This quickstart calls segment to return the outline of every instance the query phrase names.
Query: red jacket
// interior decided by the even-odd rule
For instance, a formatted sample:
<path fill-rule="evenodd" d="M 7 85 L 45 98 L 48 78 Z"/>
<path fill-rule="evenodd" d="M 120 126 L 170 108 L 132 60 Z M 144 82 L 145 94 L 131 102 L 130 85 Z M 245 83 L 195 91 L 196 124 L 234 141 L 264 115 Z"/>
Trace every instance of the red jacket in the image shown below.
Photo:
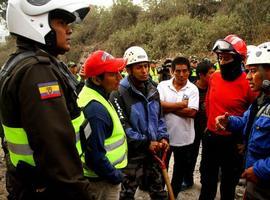
<path fill-rule="evenodd" d="M 252 92 L 246 79 L 246 74 L 242 73 L 236 80 L 232 81 L 227 81 L 222 78 L 220 72 L 215 72 L 211 77 L 209 83 L 208 91 L 206 97 L 206 113 L 208 118 L 207 125 L 208 130 L 220 135 L 228 135 L 231 133 L 227 131 L 217 131 L 215 127 L 215 118 L 220 115 L 222 115 L 227 111 L 230 115 L 241 116 L 243 115 L 244 111 L 246 111 L 251 103 L 256 99 L 256 93 Z"/>

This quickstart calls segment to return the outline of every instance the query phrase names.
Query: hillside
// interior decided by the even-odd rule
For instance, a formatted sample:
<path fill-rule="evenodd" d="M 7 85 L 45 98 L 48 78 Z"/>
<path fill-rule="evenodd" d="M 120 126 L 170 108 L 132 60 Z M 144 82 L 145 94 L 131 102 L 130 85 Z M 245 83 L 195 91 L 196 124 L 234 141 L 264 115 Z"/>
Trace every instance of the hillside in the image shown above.
<path fill-rule="evenodd" d="M 122 56 L 125 49 L 132 45 L 139 45 L 146 49 L 151 59 L 157 59 L 171 57 L 181 54 L 188 56 L 194 54 L 203 57 L 211 57 L 211 49 L 215 40 L 232 33 L 236 34 L 246 40 L 247 44 L 259 44 L 268 40 L 270 33 L 270 1 L 260 0 L 255 0 L 251 1 L 247 0 L 144 0 L 144 8 L 132 4 L 130 0 L 116 0 L 114 5 L 109 9 L 92 7 L 91 13 L 82 24 L 74 25 L 74 29 L 72 39 L 72 50 L 63 57 L 63 61 L 72 60 L 78 63 L 84 51 L 86 55 L 90 52 L 97 49 L 103 49 L 111 53 L 116 56 Z M 0 64 L 2 64 L 8 55 L 15 47 L 14 40 L 10 39 L 6 45 L 0 47 Z"/>

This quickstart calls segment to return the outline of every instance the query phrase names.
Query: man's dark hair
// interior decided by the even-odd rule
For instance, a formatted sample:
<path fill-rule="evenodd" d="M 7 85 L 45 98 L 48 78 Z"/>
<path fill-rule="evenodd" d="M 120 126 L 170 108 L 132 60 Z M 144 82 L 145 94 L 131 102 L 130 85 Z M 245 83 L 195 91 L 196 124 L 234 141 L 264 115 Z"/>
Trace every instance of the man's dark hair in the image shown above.
<path fill-rule="evenodd" d="M 199 63 L 198 64 L 196 70 L 196 74 L 199 80 L 200 76 L 200 74 L 206 75 L 211 68 L 212 68 L 216 69 L 215 68 L 214 64 L 208 61 L 203 61 Z"/>
<path fill-rule="evenodd" d="M 176 65 L 185 65 L 189 68 L 187 69 L 190 70 L 190 63 L 188 59 L 184 57 L 176 57 L 172 62 L 172 66 L 171 67 L 173 72 L 175 69 Z"/>

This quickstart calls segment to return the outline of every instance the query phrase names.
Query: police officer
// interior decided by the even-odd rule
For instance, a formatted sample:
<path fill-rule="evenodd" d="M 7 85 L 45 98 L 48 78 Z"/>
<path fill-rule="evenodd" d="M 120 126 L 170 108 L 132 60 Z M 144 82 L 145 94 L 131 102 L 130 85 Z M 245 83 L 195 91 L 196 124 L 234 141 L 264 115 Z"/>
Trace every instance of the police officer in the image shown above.
<path fill-rule="evenodd" d="M 69 70 L 72 74 L 72 78 L 74 78 L 80 83 L 76 85 L 78 86 L 77 87 L 76 89 L 77 93 L 79 93 L 83 87 L 84 85 L 84 78 L 83 80 L 79 74 L 78 75 L 79 69 L 76 63 L 72 61 L 69 61 L 67 65 Z"/>
<path fill-rule="evenodd" d="M 157 61 L 153 60 L 151 60 L 149 64 L 149 74 L 152 80 L 157 84 L 159 81 L 159 76 L 157 72 Z"/>
<path fill-rule="evenodd" d="M 58 60 L 57 56 L 70 50 L 70 37 L 72 32 L 70 24 L 76 20 L 82 20 L 89 11 L 89 0 L 83 0 L 41 0 L 34 1 L 22 0 L 9 0 L 7 10 L 7 20 L 9 31 L 17 37 L 17 50 L 10 57 L 1 71 L 0 87 L 0 99 L 1 121 L 3 125 L 5 137 L 7 141 L 11 164 L 8 169 L 13 198 L 20 200 L 45 199 L 85 200 L 92 199 L 88 181 L 84 177 L 81 162 L 75 145 L 76 139 L 75 133 L 79 131 L 79 126 L 84 119 L 76 102 L 76 95 L 75 91 L 77 82 L 70 78 L 70 73 L 65 65 Z"/>
<path fill-rule="evenodd" d="M 77 78 L 78 78 L 78 74 L 77 76 L 79 69 L 78 71 L 78 67 L 76 63 L 72 61 L 70 61 L 70 63 L 69 61 L 67 65 L 72 74 Z"/>
<path fill-rule="evenodd" d="M 193 55 L 189 57 L 191 69 L 191 72 L 189 78 L 190 82 L 195 83 L 197 79 L 196 69 L 198 64 L 198 60 L 197 56 Z"/>

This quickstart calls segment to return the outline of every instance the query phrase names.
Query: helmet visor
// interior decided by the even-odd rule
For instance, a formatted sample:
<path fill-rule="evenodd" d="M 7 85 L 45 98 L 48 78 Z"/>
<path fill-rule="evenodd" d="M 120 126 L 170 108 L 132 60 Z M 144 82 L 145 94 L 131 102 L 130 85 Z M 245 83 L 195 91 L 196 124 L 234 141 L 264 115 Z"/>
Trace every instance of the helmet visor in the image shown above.
<path fill-rule="evenodd" d="M 75 14 L 76 20 L 75 18 L 75 23 L 79 23 L 82 22 L 85 17 L 90 10 L 90 7 L 85 7 L 87 8 L 82 8 L 73 12 L 74 16 Z"/>
<path fill-rule="evenodd" d="M 212 51 L 216 53 L 226 52 L 235 54 L 236 53 L 235 50 L 231 44 L 224 40 L 220 40 L 222 39 L 218 40 L 217 40 L 214 45 Z"/>
<path fill-rule="evenodd" d="M 65 10 L 57 9 L 50 12 L 50 14 L 49 18 L 52 19 L 64 19 L 69 23 L 74 23 L 72 22 L 78 23 L 82 22 L 85 16 L 86 16 L 90 9 L 90 7 L 86 7 L 88 8 L 83 8 L 75 11 L 71 13 Z"/>

